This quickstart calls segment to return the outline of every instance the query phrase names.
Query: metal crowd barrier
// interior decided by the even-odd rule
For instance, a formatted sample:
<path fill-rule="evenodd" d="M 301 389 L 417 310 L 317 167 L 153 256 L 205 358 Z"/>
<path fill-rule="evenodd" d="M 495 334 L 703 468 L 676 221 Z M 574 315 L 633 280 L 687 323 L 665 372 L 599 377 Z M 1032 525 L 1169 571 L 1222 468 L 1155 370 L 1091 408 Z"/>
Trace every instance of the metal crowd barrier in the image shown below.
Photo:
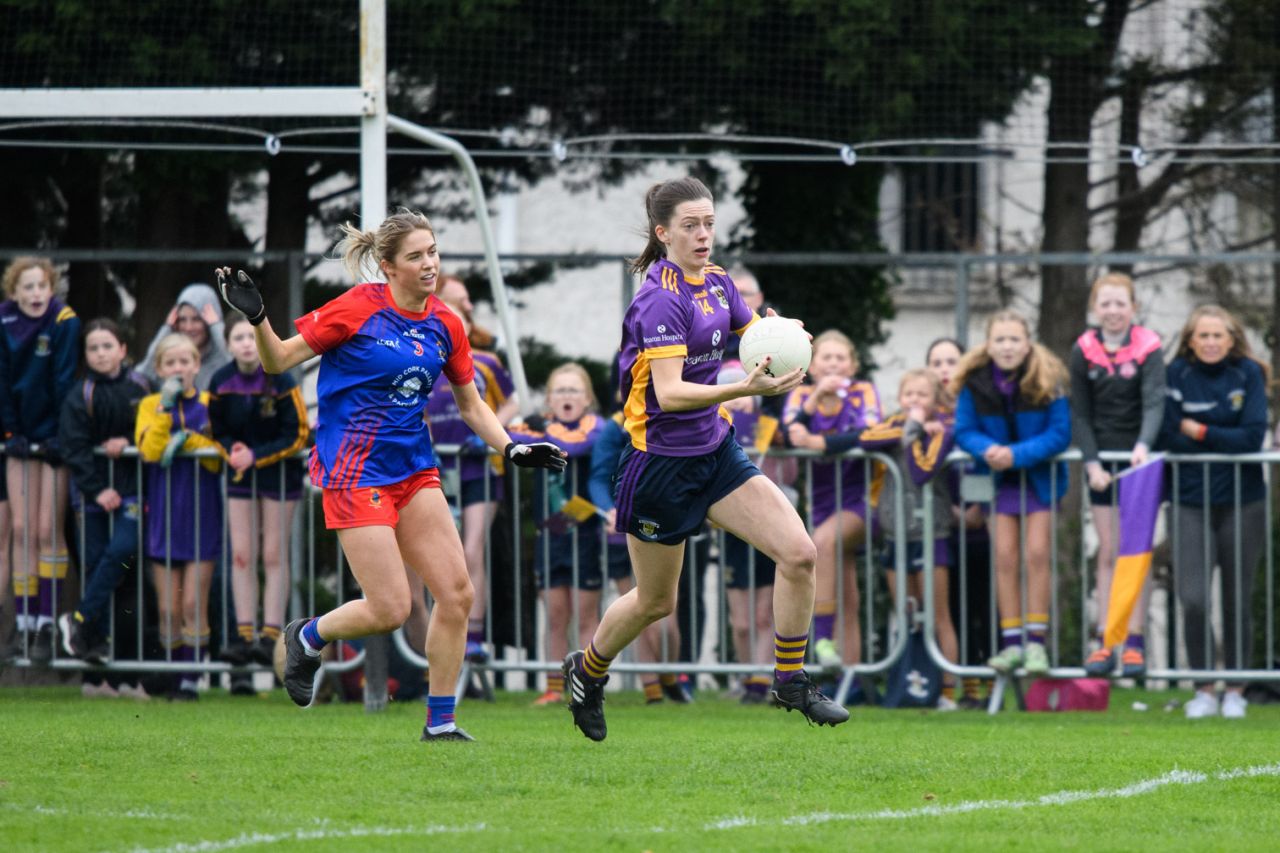
<path fill-rule="evenodd" d="M 485 573 L 489 598 L 506 604 L 486 609 L 485 637 L 492 655 L 485 668 L 496 673 L 525 673 L 527 677 L 559 669 L 560 661 L 548 659 L 531 579 L 533 538 L 538 520 L 531 517 L 531 474 L 512 467 L 502 479 L 485 480 L 485 496 L 495 496 L 499 481 L 507 488 L 497 520 L 485 530 Z M 740 660 L 730 654 L 723 532 L 709 530 L 705 540 L 689 544 L 681 590 L 688 614 L 680 626 L 693 653 L 660 662 L 635 660 L 634 647 L 612 667 L 617 673 L 687 673 L 726 678 L 771 671 L 772 662 Z M 1089 505 L 1082 499 L 1079 519 L 1059 505 L 1052 507 L 1050 635 L 1048 645 L 1053 677 L 1078 677 L 1094 631 L 1087 603 L 1095 573 L 1083 543 Z M 980 657 L 997 649 L 998 627 L 994 601 L 994 542 L 988 542 L 987 566 L 971 566 L 965 537 L 977 535 L 960 525 L 951 585 L 958 588 L 959 607 L 954 616 L 961 661 L 946 660 L 937 644 L 931 548 L 925 550 L 923 621 L 926 646 L 935 664 L 958 677 L 990 678 L 995 674 Z M 839 681 L 842 692 L 856 676 L 885 674 L 901 656 L 908 642 L 907 570 L 904 548 L 891 555 L 897 596 L 891 601 L 879 580 L 878 541 L 868 534 L 858 552 L 863 660 L 826 675 Z M 335 537 L 324 532 L 318 490 L 304 484 L 302 512 L 295 512 L 291 536 L 281 541 L 291 573 L 292 589 L 286 620 L 339 605 L 349 598 L 344 559 Z M 1275 622 L 1276 601 L 1270 466 L 1280 461 L 1280 452 L 1233 456 L 1207 455 L 1171 457 L 1173 487 L 1185 465 L 1231 464 L 1238 504 L 1242 466 L 1260 464 L 1266 472 L 1263 583 L 1255 586 L 1254 596 L 1265 596 L 1263 631 L 1266 667 L 1229 670 L 1147 665 L 1146 679 L 1255 681 L 1278 680 Z M 194 663 L 174 660 L 171 648 L 157 655 L 146 621 L 150 619 L 147 562 L 141 556 L 133 570 L 139 574 L 131 603 L 140 617 L 133 637 L 136 656 L 111 656 L 101 667 L 65 657 L 55 645 L 53 668 L 222 673 L 235 668 L 213 658 Z M 233 635 L 235 619 L 231 600 L 227 519 L 224 512 L 221 551 L 209 598 L 217 605 L 209 616 L 215 645 Z M 812 503 L 813 466 L 833 461 L 806 451 L 770 451 L 769 458 L 794 458 L 798 464 L 802 515 L 813 530 L 807 509 Z M 868 488 L 878 473 L 902 483 L 903 474 L 890 457 L 854 450 L 841 458 L 860 461 Z M 570 589 L 577 589 L 582 554 L 589 548 L 606 549 L 604 538 L 587 541 L 574 526 Z M 1168 661 L 1174 662 L 1183 636 L 1174 593 L 1169 595 Z M 837 626 L 851 616 L 843 611 L 844 551 L 837 548 Z M 403 657 L 419 667 L 427 663 L 400 630 L 392 638 Z M 351 657 L 325 663 L 326 672 L 343 672 L 363 665 L 363 650 Z M 255 472 L 249 480 L 255 495 L 283 494 L 284 483 L 260 483 Z M 146 502 L 144 476 L 135 449 L 115 464 L 138 465 L 139 502 Z M 932 494 L 925 488 L 922 508 L 927 542 L 932 534 Z M 968 590 L 985 579 L 993 594 L 984 602 L 969 602 Z M 22 543 L 13 543 L 15 561 L 31 556 L 33 533 L 29 530 Z M 1175 590 L 1185 556 L 1173 550 L 1169 585 Z M 495 542 L 505 536 L 511 557 L 500 566 L 495 560 Z M 1057 457 L 1073 466 L 1072 478 L 1080 484 L 1078 450 Z M 570 630 L 573 637 L 583 613 L 575 593 Z M 1259 533 L 1236 526 L 1236 544 Z M 902 488 L 897 488 L 897 525 L 903 525 Z M 458 446 L 439 446 L 441 457 L 463 454 Z M 969 458 L 957 451 L 947 462 L 963 467 Z M 460 514 L 462 496 L 454 490 L 447 495 Z M 1237 629 L 1237 659 L 1248 645 Z M 1238 560 L 1230 569 L 1238 581 L 1245 569 Z M 146 542 L 140 513 L 138 517 L 140 552 Z M 961 492 L 959 511 L 976 502 Z M 1124 454 L 1103 454 L 1104 461 L 1123 462 Z M 752 619 L 748 647 L 753 647 L 758 636 Z M 843 483 L 837 478 L 836 505 L 841 505 Z M 1237 615 L 1254 602 L 1235 601 Z M 228 469 L 224 465 L 222 496 L 225 503 Z M 868 500 L 868 533 L 875 512 Z M 1078 585 L 1078 600 L 1063 591 Z M 208 609 L 210 600 L 196 601 L 197 610 Z M 1068 631 L 1080 641 L 1066 648 Z M 892 540 L 906 543 L 901 526 Z M 31 665 L 25 652 L 13 663 Z M 495 579 L 505 581 L 507 588 L 495 591 Z M 972 647 L 984 634 L 986 649 Z M 83 593 L 86 572 L 81 568 L 79 584 Z M 1210 634 L 1214 620 L 1206 619 L 1204 632 Z M 183 456 L 215 456 L 211 450 Z M 599 609 L 609 602 L 607 588 Z M 78 545 L 83 566 L 84 542 Z"/>

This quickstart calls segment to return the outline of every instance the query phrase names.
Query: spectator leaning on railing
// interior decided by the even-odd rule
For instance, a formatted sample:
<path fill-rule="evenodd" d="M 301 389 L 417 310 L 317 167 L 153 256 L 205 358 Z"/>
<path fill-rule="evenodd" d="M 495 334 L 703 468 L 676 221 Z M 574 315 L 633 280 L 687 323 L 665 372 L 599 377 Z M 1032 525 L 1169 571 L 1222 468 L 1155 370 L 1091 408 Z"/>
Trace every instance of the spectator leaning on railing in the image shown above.
<path fill-rule="evenodd" d="M 1174 522 L 1175 586 L 1184 614 L 1184 640 L 1192 669 L 1213 669 L 1214 657 L 1209 622 L 1213 565 L 1220 567 L 1222 597 L 1222 656 L 1226 669 L 1246 669 L 1251 661 L 1252 635 L 1251 613 L 1253 580 L 1265 538 L 1258 533 L 1268 529 L 1264 499 L 1266 489 L 1261 464 L 1210 463 L 1206 485 L 1204 462 L 1175 463 Z M 1177 352 L 1167 371 L 1167 402 L 1160 437 L 1161 446 L 1175 453 L 1247 454 L 1261 450 L 1267 427 L 1267 366 L 1255 358 L 1238 318 L 1216 304 L 1197 307 L 1180 333 Z M 1212 683 L 1202 683 L 1184 711 L 1189 719 L 1221 715 L 1228 718 L 1244 718 L 1247 704 L 1240 684 L 1228 684 L 1220 706 Z"/>

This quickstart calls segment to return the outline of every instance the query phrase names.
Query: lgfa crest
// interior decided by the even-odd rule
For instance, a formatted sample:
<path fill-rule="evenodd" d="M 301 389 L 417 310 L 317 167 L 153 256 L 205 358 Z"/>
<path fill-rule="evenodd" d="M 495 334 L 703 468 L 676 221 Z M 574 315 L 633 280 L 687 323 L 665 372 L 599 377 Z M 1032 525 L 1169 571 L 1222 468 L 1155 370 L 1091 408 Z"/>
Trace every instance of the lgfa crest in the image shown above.
<path fill-rule="evenodd" d="M 647 519 L 639 519 L 639 525 L 640 531 L 642 536 L 647 539 L 656 539 L 657 532 L 660 527 L 658 522 Z"/>
<path fill-rule="evenodd" d="M 35 355 L 41 357 L 46 356 L 50 354 L 50 337 L 45 334 L 40 334 L 36 340 Z"/>
<path fill-rule="evenodd" d="M 1237 389 L 1232 391 L 1228 394 L 1228 398 L 1230 406 L 1233 411 L 1239 411 L 1243 408 L 1244 400 L 1244 393 L 1243 389 Z"/>

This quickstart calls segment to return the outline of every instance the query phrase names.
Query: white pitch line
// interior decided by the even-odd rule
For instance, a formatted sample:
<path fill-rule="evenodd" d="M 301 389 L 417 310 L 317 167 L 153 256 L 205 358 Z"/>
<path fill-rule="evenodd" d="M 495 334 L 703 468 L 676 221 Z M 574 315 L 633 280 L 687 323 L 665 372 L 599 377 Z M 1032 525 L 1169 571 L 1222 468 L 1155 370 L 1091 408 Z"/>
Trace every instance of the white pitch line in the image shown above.
<path fill-rule="evenodd" d="M 1193 785 L 1213 781 L 1230 781 L 1243 778 L 1270 777 L 1280 776 L 1280 763 L 1232 769 L 1210 774 L 1196 771 L 1174 770 L 1155 778 L 1139 781 L 1120 788 L 1106 788 L 1089 791 L 1062 791 L 1027 800 L 984 800 L 924 806 L 911 809 L 885 809 L 873 812 L 851 813 L 822 812 L 775 819 L 761 819 L 745 816 L 729 818 L 707 824 L 704 828 L 708 830 L 722 830 L 746 827 L 808 825 L 835 822 L 851 822 L 901 820 L 924 817 L 936 817 L 990 810 L 1012 810 L 1063 805 L 1092 800 L 1126 798 L 1147 794 L 1169 785 Z"/>
<path fill-rule="evenodd" d="M 181 843 L 159 848 L 133 848 L 131 853 L 211 853 L 248 847 L 270 845 L 285 842 L 296 842 L 377 837 L 418 836 L 480 832 L 486 829 L 485 823 L 459 826 L 436 825 L 421 827 L 367 827 L 299 829 L 273 833 L 245 833 L 229 839 Z"/>
<path fill-rule="evenodd" d="M 10 802 L 0 803 L 0 809 L 23 811 L 41 815 L 85 817 L 116 819 L 169 820 L 187 820 L 189 816 L 159 813 L 146 809 L 128 809 L 123 811 L 95 810 L 50 806 L 39 804 L 32 805 Z"/>

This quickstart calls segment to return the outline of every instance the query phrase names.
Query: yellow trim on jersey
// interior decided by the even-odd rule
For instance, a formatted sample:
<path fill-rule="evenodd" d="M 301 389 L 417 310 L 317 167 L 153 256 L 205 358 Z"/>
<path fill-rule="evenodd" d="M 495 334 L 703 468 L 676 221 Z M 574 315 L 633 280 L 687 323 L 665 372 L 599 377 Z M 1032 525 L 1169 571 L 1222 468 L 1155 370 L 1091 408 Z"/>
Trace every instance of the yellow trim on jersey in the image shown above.
<path fill-rule="evenodd" d="M 60 311 L 56 318 L 55 322 L 60 323 L 73 318 L 77 316 L 74 310 L 69 306 L 64 306 Z"/>
<path fill-rule="evenodd" d="M 704 274 L 719 274 L 728 275 L 725 269 L 718 265 L 709 263 L 703 267 Z"/>
<path fill-rule="evenodd" d="M 646 398 L 651 374 L 650 362 L 655 359 L 681 357 L 687 356 L 687 347 L 683 345 L 669 345 L 640 351 L 631 369 L 632 379 L 631 391 L 624 406 L 624 427 L 631 437 L 632 442 L 636 449 L 643 451 L 647 449 L 646 431 L 648 418 Z"/>
<path fill-rule="evenodd" d="M 745 325 L 738 329 L 731 330 L 740 336 L 756 322 L 761 319 L 753 310 L 751 318 Z"/>
<path fill-rule="evenodd" d="M 292 455 L 305 446 L 309 431 L 307 412 L 300 387 L 294 386 L 285 396 L 293 403 L 298 419 L 298 431 L 294 441 L 286 448 L 255 461 L 255 468 L 264 468 Z"/>
<path fill-rule="evenodd" d="M 579 444 L 585 442 L 592 429 L 597 425 L 597 415 L 588 413 L 580 417 L 577 428 L 569 429 L 565 424 L 555 421 L 548 423 L 545 435 L 553 435 L 566 443 Z"/>
<path fill-rule="evenodd" d="M 148 462 L 158 462 L 161 458 L 174 429 L 173 415 L 159 409 L 160 393 L 145 396 L 139 403 L 135 429 L 135 443 L 142 458 Z M 226 450 L 211 438 L 200 433 L 190 432 L 181 449 L 188 451 L 209 448 L 217 450 L 222 458 L 227 458 Z M 221 461 L 217 458 L 200 458 L 200 465 L 215 473 L 221 470 Z M 210 397 L 209 391 L 203 391 L 199 393 L 199 402 L 207 408 Z M 185 421 L 177 427 L 185 429 Z M 177 411 L 182 418 L 182 410 L 178 407 Z"/>
<path fill-rule="evenodd" d="M 923 448 L 921 446 L 925 442 L 914 442 L 912 448 L 913 457 L 916 465 L 923 471 L 935 471 L 939 461 L 939 454 L 942 446 L 944 434 L 940 432 L 928 437 L 927 447 Z"/>
<path fill-rule="evenodd" d="M 676 270 L 670 267 L 663 267 L 660 273 L 660 282 L 663 289 L 673 292 L 679 293 L 679 285 L 680 275 Z"/>

